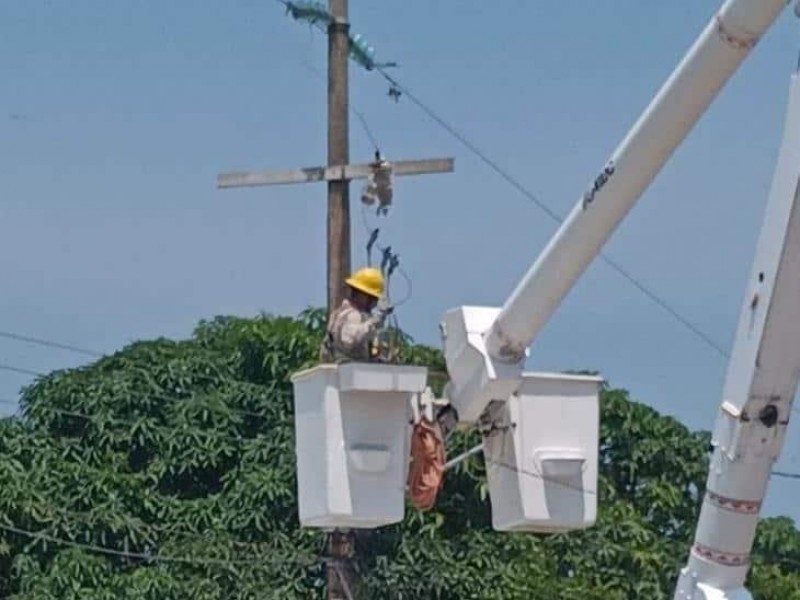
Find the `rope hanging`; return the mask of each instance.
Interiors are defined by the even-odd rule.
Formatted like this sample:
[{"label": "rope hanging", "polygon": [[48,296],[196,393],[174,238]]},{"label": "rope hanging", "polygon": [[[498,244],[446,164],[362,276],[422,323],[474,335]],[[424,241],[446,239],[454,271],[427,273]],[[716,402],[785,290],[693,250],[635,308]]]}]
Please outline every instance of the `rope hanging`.
[{"label": "rope hanging", "polygon": [[408,478],[408,493],[410,501],[417,509],[424,511],[430,510],[435,504],[439,492],[442,487],[445,469],[445,446],[443,437],[438,424],[423,418],[414,426],[411,442],[411,461]]}]

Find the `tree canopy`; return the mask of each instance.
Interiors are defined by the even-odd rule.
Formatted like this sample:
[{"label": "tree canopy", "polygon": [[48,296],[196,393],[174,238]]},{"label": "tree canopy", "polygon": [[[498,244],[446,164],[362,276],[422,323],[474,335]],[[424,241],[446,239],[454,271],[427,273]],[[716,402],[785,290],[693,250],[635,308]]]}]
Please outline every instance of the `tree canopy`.
[{"label": "tree canopy", "polygon": [[[324,597],[323,532],[298,528],[290,373],[314,363],[325,320],[322,311],[310,310],[295,318],[264,315],[254,319],[222,317],[200,323],[189,340],[141,341],[85,367],[51,373],[24,389],[19,415],[0,420],[0,597],[20,600],[117,599],[299,599]],[[598,599],[669,598],[692,539],[707,470],[709,434],[689,432],[682,424],[632,400],[626,390],[607,388],[602,392],[600,510],[596,526],[583,532],[546,536],[493,532],[482,457],[478,454],[449,472],[435,509],[423,514],[409,507],[403,523],[358,535],[354,562],[361,584],[356,597],[390,599]],[[789,518],[762,520],[749,581],[757,599],[769,600],[800,598],[800,535]],[[431,366],[438,386],[444,369],[440,352],[405,341],[402,361]],[[476,433],[457,433],[447,451],[453,455],[477,443]]]}]

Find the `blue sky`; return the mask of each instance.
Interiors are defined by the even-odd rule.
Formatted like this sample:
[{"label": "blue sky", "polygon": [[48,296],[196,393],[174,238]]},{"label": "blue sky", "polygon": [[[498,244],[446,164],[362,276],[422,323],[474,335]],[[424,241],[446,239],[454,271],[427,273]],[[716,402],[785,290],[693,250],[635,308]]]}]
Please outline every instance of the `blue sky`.
[{"label": "blue sky", "polygon": [[[0,329],[110,352],[136,339],[188,336],[197,320],[219,314],[296,313],[325,299],[325,187],[319,185],[219,191],[214,182],[220,170],[314,166],[325,161],[325,81],[304,65],[325,69],[326,41],[321,34],[284,16],[282,7],[272,0],[193,3],[5,0],[0,5],[0,71],[5,74],[0,99]],[[719,5],[717,1],[649,2],[440,1],[364,2],[351,1],[352,29],[367,36],[381,58],[398,61],[397,78],[559,214],[566,214]],[[787,10],[675,155],[606,247],[606,253],[726,349],[730,347],[782,132],[788,84],[800,47],[797,20]],[[395,208],[381,230],[414,280],[413,298],[397,312],[403,326],[421,341],[438,345],[438,321],[446,309],[462,304],[500,305],[556,228],[546,215],[404,98],[394,104],[381,77],[352,66],[351,103],[365,115],[387,158],[456,157],[455,173],[396,180]],[[535,343],[530,366],[537,369],[597,368],[614,385],[694,428],[712,428],[726,366],[724,359],[604,264],[595,261]],[[0,339],[0,363],[40,371],[80,364],[84,356]],[[766,512],[800,517],[797,501],[800,482],[772,480]],[[372,158],[370,141],[354,117],[351,122],[351,158],[356,163]],[[0,397],[14,399],[29,377],[0,371]],[[779,469],[800,472],[797,433],[793,426]],[[364,235],[358,205],[354,203],[354,258],[363,257]]]}]

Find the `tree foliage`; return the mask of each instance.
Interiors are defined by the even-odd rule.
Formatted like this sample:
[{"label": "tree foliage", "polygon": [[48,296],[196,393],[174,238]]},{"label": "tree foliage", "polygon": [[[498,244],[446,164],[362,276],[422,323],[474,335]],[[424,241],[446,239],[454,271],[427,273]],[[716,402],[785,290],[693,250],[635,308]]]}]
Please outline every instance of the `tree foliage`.
[{"label": "tree foliage", "polygon": [[[325,322],[322,311],[308,310],[296,318],[264,316],[254,319],[223,317],[200,323],[189,340],[139,342],[83,368],[51,373],[24,390],[20,415],[0,421],[0,597],[30,600],[93,598],[179,599],[324,598],[323,533],[298,528],[290,373],[314,363]],[[605,389],[602,399],[600,510],[597,526],[583,532],[549,536],[497,533],[492,530],[482,458],[471,458],[449,472],[436,508],[424,514],[409,508],[402,524],[358,535],[355,562],[360,582],[358,597],[389,599],[537,598],[590,599],[669,598],[691,541],[706,476],[708,433],[691,433],[681,424],[631,400],[625,390]],[[790,519],[769,519],[760,524],[751,583],[758,599],[800,598],[800,536]],[[401,356],[404,362],[429,365],[437,388],[444,370],[441,353],[404,339]],[[447,450],[454,455],[478,442],[474,433],[459,433]]]}]

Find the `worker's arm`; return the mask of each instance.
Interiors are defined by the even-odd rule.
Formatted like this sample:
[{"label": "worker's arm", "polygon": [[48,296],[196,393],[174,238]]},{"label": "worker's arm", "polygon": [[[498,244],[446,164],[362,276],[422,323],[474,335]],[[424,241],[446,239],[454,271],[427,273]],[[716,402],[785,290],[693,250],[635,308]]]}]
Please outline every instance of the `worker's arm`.
[{"label": "worker's arm", "polygon": [[340,327],[339,334],[339,342],[343,349],[347,350],[351,350],[363,344],[366,339],[373,335],[382,322],[383,318],[381,313],[363,320],[360,314],[355,310],[350,310],[341,316],[343,321]]},{"label": "worker's arm", "polygon": [[347,310],[341,316],[342,322],[339,329],[339,342],[342,347],[347,350],[351,350],[361,345],[370,337],[374,335],[376,331],[382,324],[388,315],[392,313],[393,309],[387,298],[380,298],[375,315],[371,316],[366,319],[356,310]]}]

